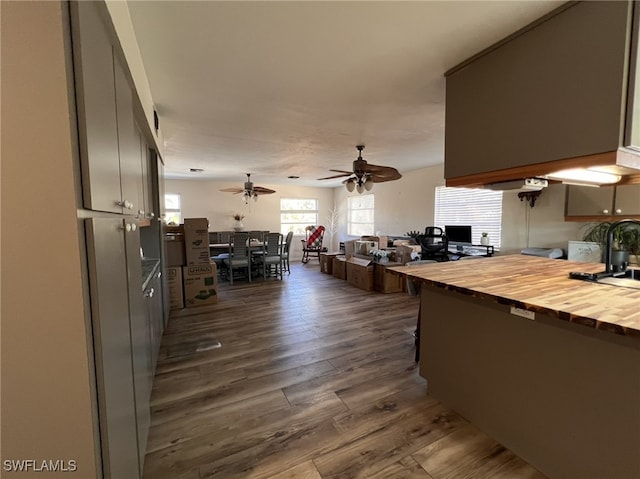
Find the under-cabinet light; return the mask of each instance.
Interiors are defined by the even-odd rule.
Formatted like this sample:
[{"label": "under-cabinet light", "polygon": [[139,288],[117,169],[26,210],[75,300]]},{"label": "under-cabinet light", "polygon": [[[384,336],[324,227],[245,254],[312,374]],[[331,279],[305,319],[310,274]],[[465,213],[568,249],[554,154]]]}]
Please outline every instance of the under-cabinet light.
[{"label": "under-cabinet light", "polygon": [[546,175],[547,178],[553,180],[560,181],[564,184],[580,185],[585,186],[597,186],[611,184],[619,182],[622,176],[586,168],[573,168],[559,171]]}]

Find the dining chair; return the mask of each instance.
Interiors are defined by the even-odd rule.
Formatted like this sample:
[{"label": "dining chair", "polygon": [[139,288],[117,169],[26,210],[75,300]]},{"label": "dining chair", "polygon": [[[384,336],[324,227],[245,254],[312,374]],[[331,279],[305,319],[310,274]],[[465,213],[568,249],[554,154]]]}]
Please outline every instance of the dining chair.
[{"label": "dining chair", "polygon": [[230,239],[230,237],[235,233],[232,231],[220,231],[219,234],[219,243],[229,243]]},{"label": "dining chair", "polygon": [[286,270],[290,275],[290,266],[289,259],[291,246],[293,235],[293,231],[289,231],[287,234],[283,244],[282,252],[283,266],[283,270]]},{"label": "dining chair", "polygon": [[273,232],[275,233],[269,233],[266,237],[266,243],[263,248],[262,254],[255,256],[256,262],[262,265],[263,271],[263,277],[267,278],[267,265],[271,271],[271,266],[275,266],[276,279],[279,274],[281,281],[283,278],[283,260],[281,252],[283,247],[282,240],[282,234]]},{"label": "dining chair", "polygon": [[262,242],[264,241],[265,233],[264,231],[260,230],[253,230],[248,232],[251,240],[256,240]]},{"label": "dining chair", "polygon": [[229,245],[229,258],[223,260],[223,263],[229,268],[229,278],[230,284],[233,284],[234,269],[246,269],[248,281],[251,282],[251,262],[249,242],[249,234],[245,232],[238,232],[230,236]]}]

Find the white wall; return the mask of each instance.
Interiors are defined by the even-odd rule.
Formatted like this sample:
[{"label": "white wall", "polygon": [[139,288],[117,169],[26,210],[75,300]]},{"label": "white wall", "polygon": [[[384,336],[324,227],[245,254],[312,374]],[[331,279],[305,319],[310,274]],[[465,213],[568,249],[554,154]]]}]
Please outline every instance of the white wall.
[{"label": "white wall", "polygon": [[[90,329],[86,319],[83,296],[83,246],[77,218],[76,189],[74,174],[77,134],[72,128],[75,118],[70,108],[73,103],[68,85],[72,84],[69,61],[71,54],[65,33],[68,28],[67,5],[60,2],[0,2],[1,15],[2,103],[2,176],[1,180],[2,204],[2,377],[1,430],[3,459],[76,460],[78,469],[71,477],[96,478],[98,465],[94,446],[98,430],[94,430],[92,398],[94,383],[90,372],[94,367],[89,350]],[[28,473],[5,473],[11,477],[35,477],[41,474]]]},{"label": "white wall", "polygon": [[557,247],[567,251],[567,240],[581,240],[584,223],[570,222],[564,222],[564,209],[566,189],[565,185],[556,184],[544,189],[532,209],[526,201],[521,201],[517,196],[517,192],[505,192],[503,198],[502,239],[502,253],[518,252],[525,247]]}]

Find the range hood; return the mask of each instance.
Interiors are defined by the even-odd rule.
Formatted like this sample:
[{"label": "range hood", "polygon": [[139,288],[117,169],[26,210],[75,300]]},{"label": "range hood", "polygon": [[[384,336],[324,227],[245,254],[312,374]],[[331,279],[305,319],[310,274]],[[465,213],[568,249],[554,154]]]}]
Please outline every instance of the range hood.
[{"label": "range hood", "polygon": [[511,189],[516,185],[488,186],[511,180],[524,182],[515,189],[528,189],[525,178],[546,178],[557,181],[548,175],[563,170],[579,168],[600,169],[604,167],[631,170],[624,175],[640,175],[640,50],[639,46],[640,4],[630,1],[567,2],[559,8],[446,72],[445,159],[446,186],[488,187],[494,189]]},{"label": "range hood", "polygon": [[483,185],[485,189],[500,191],[539,191],[548,186],[548,180],[540,178],[527,178],[520,180],[515,180],[490,183]]}]

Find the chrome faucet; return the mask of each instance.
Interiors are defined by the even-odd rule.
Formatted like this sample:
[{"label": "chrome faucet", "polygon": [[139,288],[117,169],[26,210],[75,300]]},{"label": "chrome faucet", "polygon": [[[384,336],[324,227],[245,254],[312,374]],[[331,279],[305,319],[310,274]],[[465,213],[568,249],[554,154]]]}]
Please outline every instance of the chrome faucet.
[{"label": "chrome faucet", "polygon": [[[613,273],[615,268],[612,263],[614,236],[614,231],[621,225],[628,224],[630,223],[640,225],[640,221],[636,220],[628,219],[624,219],[613,223],[608,227],[606,238],[606,257],[605,255],[606,268],[605,272],[609,274]],[[622,271],[626,268],[623,266]]]}]

